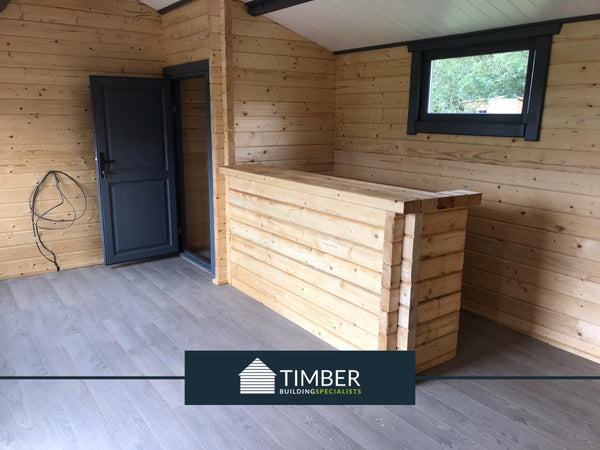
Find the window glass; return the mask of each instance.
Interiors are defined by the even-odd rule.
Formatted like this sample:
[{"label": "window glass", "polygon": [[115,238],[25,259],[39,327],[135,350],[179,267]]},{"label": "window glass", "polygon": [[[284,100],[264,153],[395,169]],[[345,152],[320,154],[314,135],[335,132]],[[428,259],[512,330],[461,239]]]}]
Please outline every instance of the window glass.
[{"label": "window glass", "polygon": [[433,114],[521,114],[523,109],[523,98],[525,90],[529,54],[527,50],[431,60],[430,93],[428,101],[428,113]]}]

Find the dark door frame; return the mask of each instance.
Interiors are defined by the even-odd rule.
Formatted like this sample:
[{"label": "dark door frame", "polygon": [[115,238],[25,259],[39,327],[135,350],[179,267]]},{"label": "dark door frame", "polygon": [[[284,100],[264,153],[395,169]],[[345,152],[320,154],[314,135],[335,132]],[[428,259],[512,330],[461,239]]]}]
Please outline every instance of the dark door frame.
[{"label": "dark door frame", "polygon": [[[210,94],[209,65],[209,60],[204,60],[166,67],[162,70],[164,77],[172,80],[173,97],[176,108],[174,122],[174,131],[176,151],[178,202],[178,216],[181,230],[180,237],[180,251],[187,258],[210,271],[214,277],[215,272],[214,213],[212,150]],[[210,263],[187,250],[187,238],[184,183],[183,144],[181,110],[180,80],[203,78],[205,82],[206,121],[207,131],[207,145],[209,197],[210,244]]]}]

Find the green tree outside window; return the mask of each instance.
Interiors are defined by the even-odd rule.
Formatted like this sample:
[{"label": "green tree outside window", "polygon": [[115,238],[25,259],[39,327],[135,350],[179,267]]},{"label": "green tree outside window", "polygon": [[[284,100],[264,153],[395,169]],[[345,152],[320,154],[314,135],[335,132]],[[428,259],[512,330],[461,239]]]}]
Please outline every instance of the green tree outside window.
[{"label": "green tree outside window", "polygon": [[428,113],[479,113],[481,106],[490,100],[498,97],[513,98],[523,97],[524,93],[529,50],[489,54],[455,58],[432,60],[430,94]]}]

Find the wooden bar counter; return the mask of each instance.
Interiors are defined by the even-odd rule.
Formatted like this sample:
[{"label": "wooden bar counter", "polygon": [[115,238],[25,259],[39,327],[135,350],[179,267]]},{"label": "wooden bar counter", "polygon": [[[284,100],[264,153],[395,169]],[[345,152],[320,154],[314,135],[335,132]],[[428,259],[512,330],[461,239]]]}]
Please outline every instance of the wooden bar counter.
[{"label": "wooden bar counter", "polygon": [[455,357],[457,343],[467,207],[481,203],[481,194],[469,191],[430,192],[258,165],[220,167],[227,180],[227,212],[230,249],[229,280],[232,285],[336,347],[342,349],[416,350],[417,372]]}]

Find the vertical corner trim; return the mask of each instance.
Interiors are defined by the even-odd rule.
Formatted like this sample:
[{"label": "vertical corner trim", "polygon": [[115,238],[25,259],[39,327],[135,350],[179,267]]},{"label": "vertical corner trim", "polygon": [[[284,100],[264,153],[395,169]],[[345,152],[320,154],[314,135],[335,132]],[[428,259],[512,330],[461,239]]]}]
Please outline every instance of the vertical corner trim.
[{"label": "vertical corner trim", "polygon": [[398,319],[400,299],[400,292],[404,226],[404,215],[392,212],[386,212],[384,228],[382,275],[382,283],[380,299],[378,350],[396,350],[398,338],[397,334],[398,328]]},{"label": "vertical corner trim", "polygon": [[398,326],[398,333],[397,350],[414,350],[416,345],[417,314],[418,306],[418,290],[422,232],[423,226],[423,213],[406,214],[403,241],[403,249],[401,269],[400,303],[399,307]]},{"label": "vertical corner trim", "polygon": [[420,104],[421,90],[422,53],[422,52],[416,51],[411,54],[411,69],[409,95],[409,104],[407,122],[407,135],[413,135],[417,134],[417,123],[420,113],[419,108]]}]

